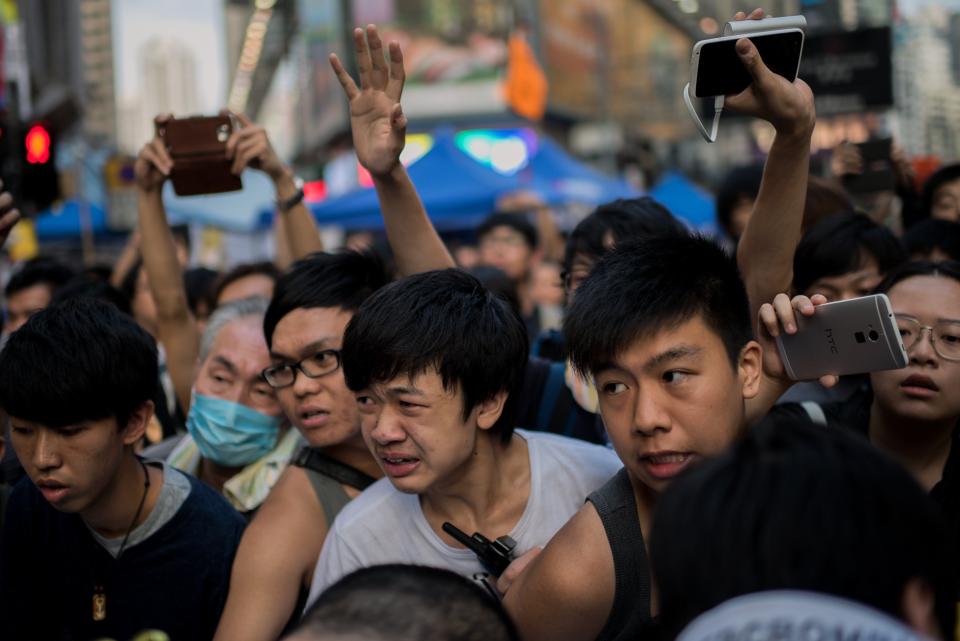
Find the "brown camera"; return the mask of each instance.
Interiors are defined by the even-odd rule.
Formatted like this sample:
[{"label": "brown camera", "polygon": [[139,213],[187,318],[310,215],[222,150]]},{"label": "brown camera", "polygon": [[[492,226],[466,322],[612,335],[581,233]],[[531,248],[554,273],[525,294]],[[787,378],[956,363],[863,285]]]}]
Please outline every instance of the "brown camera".
[{"label": "brown camera", "polygon": [[219,193],[242,190],[241,178],[231,172],[231,162],[226,156],[226,143],[236,127],[232,115],[212,116],[199,116],[180,119],[172,118],[156,125],[156,129],[173,161],[173,167],[170,176],[176,195],[183,196]]}]

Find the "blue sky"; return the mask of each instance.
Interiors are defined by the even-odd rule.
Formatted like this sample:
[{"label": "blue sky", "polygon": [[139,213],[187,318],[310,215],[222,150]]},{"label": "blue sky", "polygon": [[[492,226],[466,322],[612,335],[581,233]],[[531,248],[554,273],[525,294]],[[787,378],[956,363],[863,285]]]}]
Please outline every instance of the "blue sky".
[{"label": "blue sky", "polygon": [[140,93],[138,53],[143,43],[155,36],[171,37],[180,41],[193,52],[198,65],[197,74],[200,90],[201,109],[206,112],[214,112],[226,102],[227,81],[224,29],[223,0],[112,0],[115,67],[117,96],[122,99]]}]

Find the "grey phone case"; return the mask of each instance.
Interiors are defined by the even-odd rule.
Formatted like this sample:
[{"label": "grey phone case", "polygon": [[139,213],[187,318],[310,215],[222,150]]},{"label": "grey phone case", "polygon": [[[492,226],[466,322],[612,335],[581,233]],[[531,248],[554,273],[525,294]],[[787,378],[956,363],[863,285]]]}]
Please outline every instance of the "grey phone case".
[{"label": "grey phone case", "polygon": [[798,316],[798,333],[791,335],[782,334],[775,340],[788,376],[793,380],[813,380],[827,374],[844,375],[903,368],[907,365],[908,358],[898,330],[889,300],[884,293],[818,306],[813,317]]}]

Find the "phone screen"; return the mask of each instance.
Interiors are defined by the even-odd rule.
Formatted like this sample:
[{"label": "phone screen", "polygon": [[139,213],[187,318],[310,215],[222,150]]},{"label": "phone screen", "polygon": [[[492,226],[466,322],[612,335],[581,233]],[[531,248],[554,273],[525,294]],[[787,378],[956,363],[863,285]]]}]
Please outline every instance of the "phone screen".
[{"label": "phone screen", "polygon": [[[752,80],[736,53],[735,46],[738,38],[703,44],[700,50],[695,94],[699,97],[737,94],[748,88]],[[757,47],[762,59],[768,68],[791,81],[796,78],[803,40],[803,34],[798,31],[768,35],[760,34],[748,37]]]}]

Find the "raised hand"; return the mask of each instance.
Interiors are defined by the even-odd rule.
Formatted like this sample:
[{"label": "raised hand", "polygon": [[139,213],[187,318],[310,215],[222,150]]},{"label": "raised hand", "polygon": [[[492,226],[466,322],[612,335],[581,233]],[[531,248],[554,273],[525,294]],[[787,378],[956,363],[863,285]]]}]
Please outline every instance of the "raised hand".
[{"label": "raised hand", "polygon": [[[755,46],[747,36],[737,41],[736,50],[742,62],[754,81],[746,90],[734,96],[727,96],[725,100],[726,108],[762,119],[771,123],[779,134],[791,136],[811,134],[815,123],[815,111],[812,91],[803,80],[798,79],[792,82],[770,70],[764,63]],[[764,15],[762,9],[757,9],[748,16],[742,12],[736,14],[734,20],[761,19]]]},{"label": "raised hand", "polygon": [[[159,193],[164,183],[169,176],[173,166],[173,162],[161,138],[156,135],[153,139],[142,147],[134,166],[135,179],[138,190],[144,193]],[[172,116],[168,114],[155,117],[155,124],[159,126],[169,120]]]},{"label": "raised hand", "polygon": [[[764,371],[770,378],[786,379],[786,373],[775,342],[776,337],[782,334],[794,335],[798,330],[797,313],[809,318],[813,316],[817,307],[828,302],[824,295],[816,294],[811,297],[800,295],[791,299],[785,294],[781,293],[776,296],[773,302],[762,305],[759,311],[760,321],[760,339],[764,353],[763,357]],[[832,387],[839,381],[838,376],[828,375],[820,378],[820,383],[825,387]]]},{"label": "raised hand", "polygon": [[264,128],[254,123],[243,114],[235,114],[242,126],[233,132],[226,145],[226,155],[232,162],[231,171],[235,174],[240,175],[245,167],[249,167],[262,171],[275,180],[282,178],[287,173],[287,168],[276,153],[271,144]]},{"label": "raised hand", "polygon": [[353,31],[358,62],[360,84],[359,89],[336,55],[331,53],[330,63],[349,100],[353,141],[358,160],[374,177],[388,175],[399,163],[399,157],[405,143],[407,120],[403,113],[400,103],[405,77],[401,48],[397,42],[389,43],[389,66],[385,60],[382,42],[375,26],[369,24],[365,30],[358,28]]},{"label": "raised hand", "polygon": [[[9,192],[3,191],[0,194],[0,247],[3,246],[12,229],[20,219],[20,212],[14,205],[13,198]],[[0,451],[2,451],[2,437],[0,437]],[[2,180],[0,181],[0,190],[4,188]]]}]

